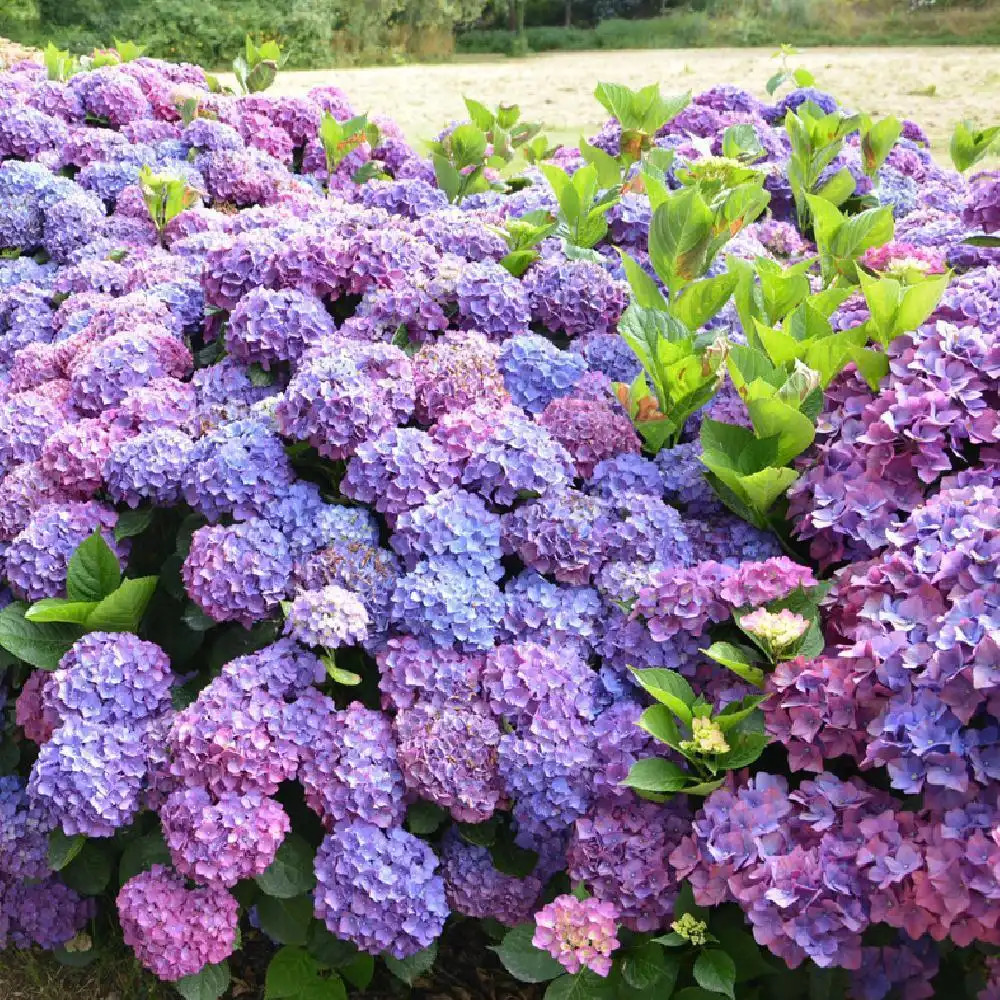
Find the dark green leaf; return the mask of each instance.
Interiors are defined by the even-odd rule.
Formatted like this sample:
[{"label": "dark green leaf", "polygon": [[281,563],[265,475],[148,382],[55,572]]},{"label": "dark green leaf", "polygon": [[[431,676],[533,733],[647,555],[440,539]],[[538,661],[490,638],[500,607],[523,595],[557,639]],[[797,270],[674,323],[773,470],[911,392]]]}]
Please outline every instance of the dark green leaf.
[{"label": "dark green leaf", "polygon": [[544,1000],[611,1000],[614,996],[614,986],[608,979],[598,976],[587,968],[574,975],[564,975],[550,983],[544,995]]},{"label": "dark green leaf", "polygon": [[83,602],[99,602],[118,587],[121,577],[121,570],[117,557],[104,539],[100,531],[96,531],[80,544],[71,557],[68,566],[66,589],[68,597],[72,600]]},{"label": "dark green leaf", "polygon": [[82,834],[69,837],[58,827],[50,833],[48,848],[48,859],[49,867],[56,871],[60,871],[68,865],[82,850],[87,838]]},{"label": "dark green leaf", "polygon": [[765,733],[742,733],[735,737],[729,736],[730,751],[717,757],[718,766],[726,769],[735,770],[749,765],[758,759],[770,740]]},{"label": "dark green leaf", "polygon": [[83,629],[75,625],[64,623],[44,623],[26,621],[25,614],[29,605],[22,602],[15,602],[0,610],[0,646],[19,659],[43,670],[56,670],[61,658],[83,633]]},{"label": "dark green leaf", "polygon": [[494,818],[479,824],[458,823],[458,830],[464,840],[477,846],[488,847],[492,846],[496,840],[497,820]]},{"label": "dark green leaf", "polygon": [[120,513],[114,531],[114,536],[117,541],[141,534],[152,522],[154,512],[154,508],[141,508],[134,510],[127,510]]},{"label": "dark green leaf", "polygon": [[396,959],[388,955],[384,956],[385,963],[391,973],[406,984],[411,986],[423,975],[431,970],[437,957],[438,944],[435,940],[430,946],[415,954],[403,960]]},{"label": "dark green leaf", "polygon": [[434,803],[423,800],[418,800],[407,809],[406,822],[407,829],[412,833],[418,836],[428,835],[436,831],[447,818],[448,813]]},{"label": "dark green leaf", "polygon": [[182,978],[174,984],[176,989],[185,1000],[216,1000],[224,994],[228,988],[231,980],[228,962],[223,962],[216,965],[205,966],[199,973]]},{"label": "dark green leaf", "polygon": [[340,974],[359,990],[365,991],[374,977],[375,963],[373,956],[360,952],[353,960],[340,967]]},{"label": "dark green leaf", "polygon": [[307,947],[311,955],[323,965],[339,969],[343,969],[355,961],[361,954],[353,944],[339,939],[332,935],[322,921],[314,920],[310,925],[307,937]]},{"label": "dark green leaf", "polygon": [[[679,963],[671,956],[669,960],[660,946],[651,942],[638,945],[624,952],[621,957],[621,974],[626,983],[633,988],[643,990],[657,983],[661,983],[661,987],[668,996],[679,969]],[[672,971],[672,979],[670,983],[662,982]]]},{"label": "dark green leaf", "polygon": [[734,960],[737,982],[747,981],[761,976],[774,974],[775,969],[765,961],[760,948],[750,933],[736,926],[717,926],[713,922],[713,931],[718,940],[720,947]]},{"label": "dark green leaf", "polygon": [[532,940],[535,930],[535,923],[529,922],[518,926],[509,931],[499,945],[492,947],[507,970],[520,981],[531,983],[545,982],[563,974],[565,970],[549,953],[534,946]]},{"label": "dark green leaf", "polygon": [[343,982],[336,974],[324,979],[317,979],[310,983],[296,996],[296,1000],[347,1000],[347,992]]},{"label": "dark green leaf", "polygon": [[538,855],[535,851],[519,847],[510,837],[505,837],[496,841],[490,849],[492,861],[497,870],[504,874],[523,879],[533,872],[538,862]]},{"label": "dark green leaf", "polygon": [[265,1000],[280,1000],[280,998],[296,998],[300,996],[303,989],[314,982],[318,978],[319,966],[315,959],[306,951],[300,947],[285,946],[276,952],[268,965],[265,983]]},{"label": "dark green leaf", "polygon": [[110,880],[112,868],[111,858],[107,846],[92,840],[86,842],[79,854],[68,863],[61,871],[61,879],[70,887],[83,895],[94,896],[102,892],[107,886]]},{"label": "dark green leaf", "polygon": [[312,916],[312,903],[310,895],[302,895],[290,898],[280,898],[269,895],[263,895],[257,905],[257,909],[261,930],[281,944],[296,945],[305,945]]},{"label": "dark green leaf", "polygon": [[733,998],[736,975],[735,965],[732,958],[725,952],[720,949],[713,948],[702,951],[695,962],[693,973],[696,982],[704,989]]},{"label": "dark green leaf", "polygon": [[315,878],[313,866],[315,853],[306,840],[296,833],[289,833],[278,848],[274,859],[265,871],[256,877],[256,882],[266,895],[282,899],[292,899],[310,891],[315,885]]},{"label": "dark green leaf", "polygon": [[158,864],[166,866],[171,864],[171,856],[161,833],[157,831],[130,842],[123,852],[119,864],[119,880],[122,884],[141,872],[149,870],[153,865]]},{"label": "dark green leaf", "polygon": [[220,624],[210,617],[197,605],[190,601],[185,607],[181,617],[182,622],[191,630],[195,632],[204,632]]}]

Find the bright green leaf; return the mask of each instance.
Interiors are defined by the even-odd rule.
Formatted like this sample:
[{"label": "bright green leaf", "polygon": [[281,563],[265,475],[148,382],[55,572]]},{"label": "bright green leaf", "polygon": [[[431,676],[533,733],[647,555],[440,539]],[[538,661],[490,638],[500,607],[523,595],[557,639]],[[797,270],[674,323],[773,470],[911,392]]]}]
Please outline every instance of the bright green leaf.
[{"label": "bright green leaf", "polygon": [[509,931],[499,945],[492,947],[505,967],[514,977],[523,982],[532,983],[546,982],[562,975],[565,970],[548,952],[535,947],[532,943],[535,927],[533,921],[518,926]]},{"label": "bright green leaf", "polygon": [[73,601],[88,602],[98,602],[110,594],[118,587],[121,576],[121,569],[117,558],[99,531],[96,531],[79,545],[71,557],[68,566],[66,589],[68,597]]}]

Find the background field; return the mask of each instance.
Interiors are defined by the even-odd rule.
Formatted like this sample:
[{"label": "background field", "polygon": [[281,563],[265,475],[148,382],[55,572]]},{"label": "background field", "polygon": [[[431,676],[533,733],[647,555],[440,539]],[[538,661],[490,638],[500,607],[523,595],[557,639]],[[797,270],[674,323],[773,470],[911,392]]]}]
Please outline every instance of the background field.
[{"label": "background field", "polygon": [[[358,110],[391,115],[415,143],[432,135],[449,121],[464,116],[463,94],[490,103],[518,103],[529,120],[541,121],[562,140],[576,140],[581,132],[591,134],[607,116],[591,95],[598,80],[610,80],[636,86],[658,81],[666,92],[703,89],[724,82],[740,85],[765,98],[764,85],[777,67],[773,48],[683,49],[550,53],[519,59],[501,58],[442,64],[291,72],[281,72],[274,91],[299,95],[317,84],[334,82],[347,92]],[[1000,48],[912,48],[822,48],[805,50],[792,61],[812,71],[820,88],[833,92],[845,103],[870,113],[912,118],[926,128],[938,155],[947,156],[947,142],[955,121],[970,117],[984,124],[995,120],[1000,109]]]}]

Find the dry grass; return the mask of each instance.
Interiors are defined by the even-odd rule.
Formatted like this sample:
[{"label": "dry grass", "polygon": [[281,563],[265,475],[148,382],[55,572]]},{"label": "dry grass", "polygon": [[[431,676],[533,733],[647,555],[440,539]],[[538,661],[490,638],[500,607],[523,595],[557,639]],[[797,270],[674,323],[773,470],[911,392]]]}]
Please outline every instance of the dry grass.
[{"label": "dry grass", "polygon": [[11,949],[0,953],[0,1000],[177,1000],[177,994],[141,969],[129,953],[112,951],[105,954],[94,964],[82,969],[67,968],[59,964],[49,955],[36,950],[20,951]]},{"label": "dry grass", "polygon": [[[554,53],[519,59],[499,57],[441,64],[280,73],[274,92],[298,95],[321,83],[336,83],[346,91],[358,109],[393,116],[413,142],[433,136],[446,122],[464,116],[463,94],[491,103],[518,102],[529,120],[541,121],[562,140],[593,132],[606,116],[591,94],[598,80],[611,80],[635,86],[658,81],[667,92],[704,89],[724,81],[742,86],[764,98],[764,84],[776,67],[772,48],[762,49],[685,49]],[[891,114],[914,119],[927,129],[934,147],[944,157],[954,122],[969,117],[985,123],[995,120],[1000,102],[1000,48],[911,48],[820,48],[804,51],[794,62],[813,71],[819,86],[838,95],[845,104],[878,115]]]}]

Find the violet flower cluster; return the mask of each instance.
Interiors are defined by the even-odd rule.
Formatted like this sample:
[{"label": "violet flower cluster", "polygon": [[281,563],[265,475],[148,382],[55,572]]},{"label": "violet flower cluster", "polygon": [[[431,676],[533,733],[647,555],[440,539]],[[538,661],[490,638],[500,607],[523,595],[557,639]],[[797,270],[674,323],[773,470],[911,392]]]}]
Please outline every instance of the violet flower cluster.
[{"label": "violet flower cluster", "polygon": [[[862,260],[875,273],[959,271],[928,323],[889,346],[890,370],[876,394],[850,369],[833,382],[788,505],[796,540],[808,546],[816,573],[724,509],[704,480],[693,420],[679,444],[650,459],[612,383],[632,381],[640,366],[617,327],[630,298],[616,247],[648,266],[650,199],[632,186],[610,214],[608,234],[585,259],[550,238],[521,278],[504,268],[503,223],[555,203],[536,171],[521,191],[491,191],[449,207],[429,163],[389,123],[330,174],[317,130],[322,113],[353,117],[346,95],[324,86],[296,99],[214,92],[201,70],[143,58],[54,81],[30,62],[0,73],[0,604],[66,598],[69,560],[84,538],[99,531],[127,571],[148,559],[162,528],[180,525],[141,635],[100,631],[79,638],[52,672],[2,671],[0,700],[25,762],[20,776],[0,776],[0,946],[61,948],[82,930],[96,906],[48,868],[49,835],[119,841],[137,820],[161,828],[168,859],[126,879],[115,900],[125,940],[146,968],[172,982],[232,954],[244,915],[233,888],[268,871],[288,840],[296,805],[313,813],[310,911],[336,938],[402,960],[433,944],[451,913],[513,926],[534,920],[535,942],[569,970],[608,975],[622,935],[666,930],[685,878],[702,904],[739,903],[759,943],[787,962],[848,967],[857,997],[880,1000],[895,988],[916,999],[937,965],[933,942],[1000,944],[1000,639],[1000,265],[963,234],[1000,227],[995,175],[965,180],[936,166],[911,124],[871,183],[851,142],[837,160],[897,216],[896,239]],[[734,615],[795,596],[831,570],[822,656],[780,662],[769,675],[763,712],[776,761],[810,777],[736,772],[706,799],[643,800],[623,784],[634,762],[663,752],[638,721],[649,704],[629,668],[678,670],[718,712],[751,689],[702,653]],[[796,262],[814,249],[796,227],[781,117],[807,100],[833,111],[830,95],[797,89],[771,108],[735,87],[702,93],[651,140],[682,163],[720,152],[727,127],[749,125],[759,137],[771,209],[732,245],[741,256]],[[143,166],[186,182],[196,202],[158,231],[138,184]],[[793,608],[744,618],[748,631],[776,650],[792,648],[805,621]],[[481,823],[538,860],[520,876],[469,831]],[[840,327],[865,318],[864,302],[850,298],[833,318]],[[545,891],[559,873],[586,890],[587,900]],[[411,810],[432,806],[437,831],[418,835]],[[615,156],[622,130],[610,122],[593,142]],[[334,682],[334,662],[362,679],[352,692]],[[863,934],[883,923],[898,943],[870,945]],[[732,392],[709,411],[743,419]],[[118,537],[149,512],[149,535]],[[361,166],[381,180],[352,181]]]}]

